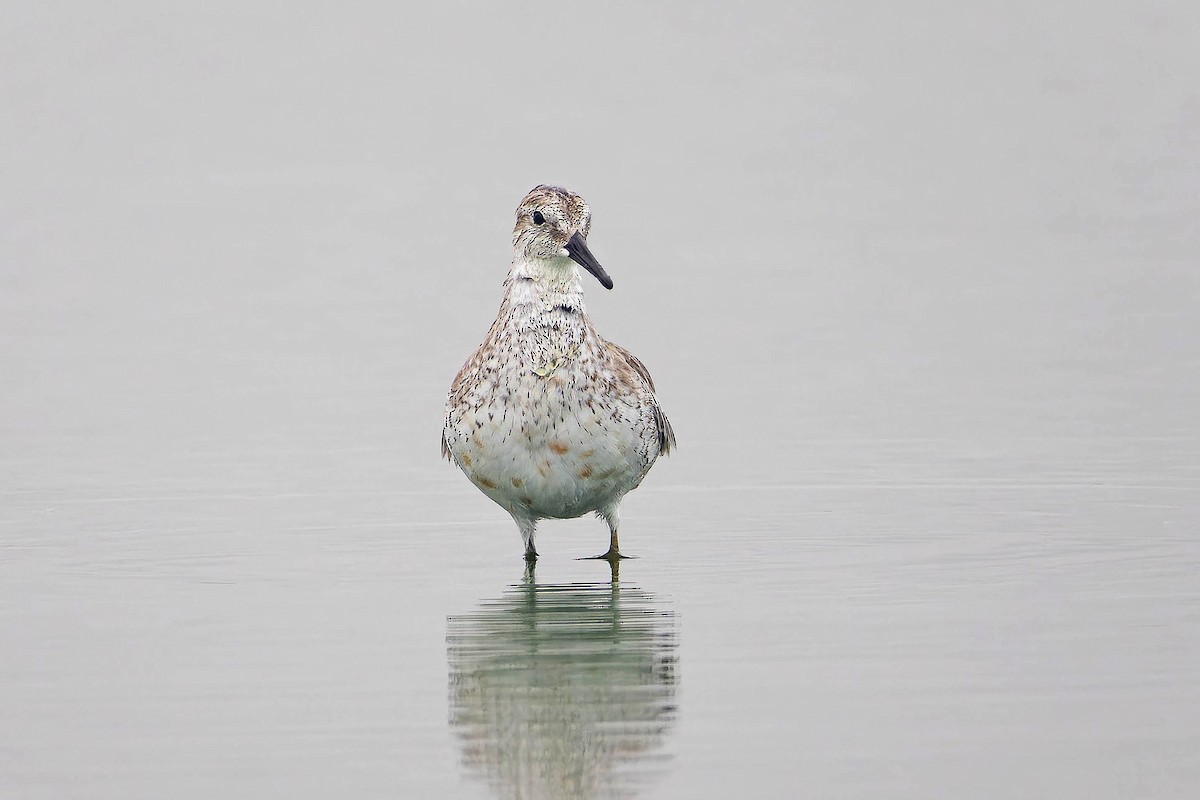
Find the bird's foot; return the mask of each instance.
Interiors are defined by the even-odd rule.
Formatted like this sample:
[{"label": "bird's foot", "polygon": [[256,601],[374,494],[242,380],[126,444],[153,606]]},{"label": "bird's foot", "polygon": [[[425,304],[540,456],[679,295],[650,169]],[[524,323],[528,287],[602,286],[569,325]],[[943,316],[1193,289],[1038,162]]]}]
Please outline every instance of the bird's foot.
[{"label": "bird's foot", "polygon": [[624,555],[614,548],[610,548],[606,553],[594,556],[581,558],[580,560],[605,560],[615,564],[618,561],[637,557]]}]

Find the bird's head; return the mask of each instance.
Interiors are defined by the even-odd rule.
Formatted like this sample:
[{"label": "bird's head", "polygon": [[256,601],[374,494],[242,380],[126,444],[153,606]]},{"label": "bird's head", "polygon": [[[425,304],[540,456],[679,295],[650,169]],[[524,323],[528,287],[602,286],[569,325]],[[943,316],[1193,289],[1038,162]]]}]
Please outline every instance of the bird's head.
[{"label": "bird's head", "polygon": [[583,267],[596,277],[605,288],[611,289],[614,283],[590,251],[586,242],[591,220],[590,210],[582,197],[566,189],[548,185],[539,185],[529,192],[518,207],[513,235],[513,243],[517,256],[527,261],[560,262],[565,268],[567,259]]}]

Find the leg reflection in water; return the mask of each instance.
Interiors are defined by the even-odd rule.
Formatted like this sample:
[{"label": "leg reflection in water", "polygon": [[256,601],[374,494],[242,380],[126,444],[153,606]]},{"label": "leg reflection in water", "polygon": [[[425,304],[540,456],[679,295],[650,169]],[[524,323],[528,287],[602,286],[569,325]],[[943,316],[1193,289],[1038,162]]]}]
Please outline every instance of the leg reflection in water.
[{"label": "leg reflection in water", "polygon": [[500,798],[571,798],[630,797],[667,766],[664,743],[677,715],[675,700],[678,635],[675,615],[650,593],[618,583],[615,563],[613,580],[605,583],[538,584],[533,565],[527,566],[523,580],[496,599],[481,602],[476,612],[448,619],[449,719],[462,747],[462,761],[468,772],[486,781]]}]

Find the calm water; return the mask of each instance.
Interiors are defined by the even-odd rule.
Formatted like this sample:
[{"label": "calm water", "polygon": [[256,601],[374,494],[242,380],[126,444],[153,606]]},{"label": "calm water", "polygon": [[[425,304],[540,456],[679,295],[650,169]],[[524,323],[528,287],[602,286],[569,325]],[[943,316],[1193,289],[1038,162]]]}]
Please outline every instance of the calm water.
[{"label": "calm water", "polygon": [[564,796],[629,795],[647,778],[646,765],[661,766],[664,757],[655,757],[674,726],[677,640],[673,615],[651,596],[614,578],[602,583],[539,584],[532,573],[501,598],[483,603],[480,612],[451,618],[448,632],[451,694],[450,723],[462,742],[463,762],[470,772],[482,774],[500,796]]},{"label": "calm water", "polygon": [[[1200,195],[1199,15],[1192,5],[933,7],[587,9],[283,11],[254,3],[172,12],[132,2],[119,9],[10,8],[0,35],[0,761],[0,797],[246,797],[1194,797],[1200,785]],[[607,529],[594,519],[544,524],[536,573],[526,573],[514,524],[437,455],[443,392],[495,314],[516,201],[543,180],[577,189],[593,206],[592,246],[617,288],[587,287],[598,327],[649,364],[681,443],[624,505],[620,576],[582,557],[604,550]]]}]

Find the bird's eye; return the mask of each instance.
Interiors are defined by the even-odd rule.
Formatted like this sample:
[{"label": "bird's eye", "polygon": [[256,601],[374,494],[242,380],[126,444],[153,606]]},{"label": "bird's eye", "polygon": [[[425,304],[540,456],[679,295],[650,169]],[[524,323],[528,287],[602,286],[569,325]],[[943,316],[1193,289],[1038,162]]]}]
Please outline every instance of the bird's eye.
[{"label": "bird's eye", "polygon": [[532,215],[532,220],[535,225],[541,225],[545,223],[545,218],[543,214],[539,211],[535,210]]}]

